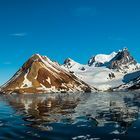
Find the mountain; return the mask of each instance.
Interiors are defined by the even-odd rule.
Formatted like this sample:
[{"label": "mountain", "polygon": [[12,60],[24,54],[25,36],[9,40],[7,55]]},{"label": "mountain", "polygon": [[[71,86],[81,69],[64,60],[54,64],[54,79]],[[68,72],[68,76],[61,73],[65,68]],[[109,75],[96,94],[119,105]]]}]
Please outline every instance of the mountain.
[{"label": "mountain", "polygon": [[113,70],[105,67],[98,67],[86,65],[80,64],[71,59],[66,59],[61,67],[66,69],[67,71],[72,73],[77,77],[83,81],[88,84],[92,87],[96,87],[97,89],[101,91],[105,91],[120,85],[124,83],[122,82],[123,76],[123,74],[119,72]]},{"label": "mountain", "polygon": [[126,73],[136,70],[138,70],[140,67],[140,66],[133,57],[134,56],[131,56],[127,48],[124,48],[124,49],[120,51],[116,54],[114,58],[113,58],[106,64],[108,68],[116,70],[121,72]]},{"label": "mountain", "polygon": [[138,70],[140,69],[140,64],[136,62],[136,61],[133,57],[129,52],[127,48],[123,48],[125,49],[120,50],[116,53],[117,52],[112,52],[112,53],[108,55],[106,54],[98,54],[94,56],[89,59],[87,64],[84,65],[77,62],[69,58],[67,58],[64,62],[63,67],[70,70],[71,71],[83,70],[83,71],[89,68],[94,67],[105,67],[112,70],[126,74],[127,73],[129,73],[133,71]]},{"label": "mountain", "polygon": [[123,73],[127,73],[132,71],[137,70],[140,68],[140,66],[129,52],[127,48],[123,48],[125,49],[120,50],[116,53],[117,52],[112,52],[110,55],[100,54],[97,55],[92,57],[88,62],[89,67],[90,66],[101,67],[103,66],[113,70],[118,71]]},{"label": "mountain", "polygon": [[123,84],[122,78],[123,80],[123,74],[119,72],[116,72],[107,68],[103,67],[91,67],[87,68],[84,70],[80,70],[72,72],[80,79],[91,86],[91,87],[95,87],[96,88],[100,91],[105,91],[118,86],[122,84]]},{"label": "mountain", "polygon": [[108,55],[106,54],[98,54],[94,56],[89,59],[88,64],[89,66],[93,66],[98,67],[106,65],[104,64],[110,61],[111,59],[115,57],[117,53],[116,52],[112,52],[112,53]]},{"label": "mountain", "polygon": [[2,92],[7,93],[14,93],[12,92],[21,93],[39,93],[58,92],[79,92],[77,91],[86,92],[90,92],[91,90],[91,88],[87,84],[80,80],[74,75],[73,74],[68,72],[64,69],[60,67],[60,66],[57,62],[51,61],[48,57],[42,56],[38,54],[35,54],[24,63],[23,65],[7,83],[2,86]]},{"label": "mountain", "polygon": [[64,63],[61,67],[67,70],[70,70],[72,72],[77,71],[81,71],[82,70],[83,71],[89,66],[81,64],[75,61],[70,58],[67,58],[64,62]]},{"label": "mountain", "polygon": [[89,59],[88,63],[84,65],[77,62],[69,58],[65,60],[63,65],[61,67],[65,68],[68,71],[75,74],[78,78],[89,84],[89,85],[97,88],[97,89],[102,91],[111,90],[111,89],[119,86],[125,84],[125,83],[123,80],[124,76],[129,73],[132,72],[136,71],[140,69],[140,65],[134,59],[130,54],[127,48],[124,48],[116,53],[114,52],[108,55],[104,54],[100,54],[96,55]]},{"label": "mountain", "polygon": [[136,61],[130,53],[127,48],[125,48],[117,52],[114,52],[108,55],[104,54],[98,54],[89,59],[88,64],[81,64],[69,58],[65,60],[63,65],[59,65],[56,61],[52,61],[47,57],[36,54],[27,60],[24,64],[16,73],[7,83],[3,85],[0,91],[7,93],[17,92],[20,93],[37,93],[60,92],[79,92],[77,91],[85,92],[89,92],[92,90],[106,91],[119,89],[118,90],[136,89],[140,87],[140,64],[136,62]]}]

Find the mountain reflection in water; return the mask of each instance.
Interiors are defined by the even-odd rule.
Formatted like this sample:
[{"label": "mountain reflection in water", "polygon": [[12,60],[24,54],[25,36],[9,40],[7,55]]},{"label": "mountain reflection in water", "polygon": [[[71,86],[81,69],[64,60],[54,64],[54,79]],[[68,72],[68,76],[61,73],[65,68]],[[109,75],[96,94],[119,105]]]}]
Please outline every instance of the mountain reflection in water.
[{"label": "mountain reflection in water", "polygon": [[[71,93],[67,94],[42,94],[36,95],[32,94],[26,95],[1,95],[0,100],[4,105],[0,105],[0,106],[6,106],[12,109],[13,112],[11,113],[14,117],[13,121],[20,121],[15,124],[21,125],[20,129],[13,124],[14,126],[5,125],[9,131],[15,131],[12,133],[10,133],[11,137],[22,139],[26,138],[33,139],[53,139],[60,140],[75,139],[73,140],[80,139],[94,140],[101,139],[140,139],[139,131],[140,131],[139,117],[140,95],[139,93],[121,93],[83,93],[75,94]],[[0,138],[8,139],[8,137],[4,135],[4,128],[0,127],[1,132],[0,134]],[[1,119],[3,117],[4,119],[0,120],[0,121],[6,121],[4,117],[0,115]],[[12,123],[12,119],[7,120]]]}]

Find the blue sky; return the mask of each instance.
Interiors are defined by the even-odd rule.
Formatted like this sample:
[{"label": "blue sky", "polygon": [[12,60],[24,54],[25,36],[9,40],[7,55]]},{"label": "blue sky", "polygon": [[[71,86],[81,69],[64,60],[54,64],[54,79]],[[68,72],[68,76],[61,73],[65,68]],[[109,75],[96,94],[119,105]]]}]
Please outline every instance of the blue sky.
[{"label": "blue sky", "polygon": [[75,60],[81,63],[87,63],[88,59],[93,55],[100,53],[104,53],[108,54],[112,52],[112,51],[116,51],[126,46],[127,46],[136,60],[140,61],[140,56],[139,58],[140,50],[140,0],[0,0],[0,48],[1,52],[0,57],[0,84],[4,83],[8,78],[14,74],[17,70],[31,55],[35,53],[39,53],[43,55],[46,55],[52,59],[62,63],[65,58],[70,57]]}]

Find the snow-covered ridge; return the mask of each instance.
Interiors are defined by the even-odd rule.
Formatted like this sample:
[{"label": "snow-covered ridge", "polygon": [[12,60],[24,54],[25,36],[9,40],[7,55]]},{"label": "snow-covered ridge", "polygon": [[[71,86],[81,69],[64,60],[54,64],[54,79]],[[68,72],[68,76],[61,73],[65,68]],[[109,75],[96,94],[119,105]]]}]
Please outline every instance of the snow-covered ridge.
[{"label": "snow-covered ridge", "polygon": [[140,88],[140,66],[129,52],[127,48],[123,48],[125,49],[120,50],[116,53],[115,51],[108,55],[104,54],[98,54],[90,59],[87,64],[81,64],[69,58],[65,60],[63,65],[59,65],[56,61],[53,61],[46,56],[42,56],[38,54],[33,55],[32,57],[27,60],[19,70],[6,84],[2,86],[2,89],[9,91],[17,91],[21,93],[24,92],[32,92],[36,93],[41,92],[56,92],[67,91],[71,92],[80,91],[91,91],[91,89],[96,89],[100,91],[107,91],[111,90],[111,91],[115,88],[122,89],[135,88]]},{"label": "snow-covered ridge", "polygon": [[64,62],[64,63],[61,67],[67,70],[74,71],[82,71],[80,70],[84,71],[87,67],[88,69],[88,65],[81,64],[75,61],[70,58],[67,58]]},{"label": "snow-covered ridge", "polygon": [[[98,54],[92,57],[88,62],[88,64],[82,64],[78,63],[71,59],[66,59],[62,67],[69,71],[73,72],[76,76],[85,82],[101,91],[111,90],[116,87],[117,87],[126,83],[125,79],[127,74],[135,72],[140,70],[140,66],[130,54],[127,48],[123,48],[125,49],[120,50],[116,53],[117,52],[112,52],[112,53],[108,55],[104,54]],[[132,81],[134,76],[135,79],[134,73],[133,76],[130,76],[131,78]]]},{"label": "snow-covered ridge", "polygon": [[94,66],[98,63],[104,64],[104,63],[108,62],[113,58],[115,57],[117,53],[116,52],[112,52],[112,53],[108,55],[106,54],[98,54],[90,58],[90,61],[89,59],[88,64],[89,66],[94,65]]}]

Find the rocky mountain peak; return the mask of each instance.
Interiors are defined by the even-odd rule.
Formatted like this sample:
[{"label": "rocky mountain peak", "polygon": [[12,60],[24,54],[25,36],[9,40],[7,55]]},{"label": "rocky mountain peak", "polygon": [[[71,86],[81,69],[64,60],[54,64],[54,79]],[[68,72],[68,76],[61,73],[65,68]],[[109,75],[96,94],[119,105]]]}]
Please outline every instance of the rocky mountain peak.
[{"label": "rocky mountain peak", "polygon": [[71,58],[66,58],[64,61],[65,66],[67,64],[68,64],[73,61]]},{"label": "rocky mountain peak", "polygon": [[78,63],[71,59],[72,58],[69,58],[65,59],[63,66],[64,66],[64,67],[69,69],[78,64]]},{"label": "rocky mountain peak", "polygon": [[121,50],[117,53],[117,55],[110,61],[115,60],[119,60],[117,61],[122,60],[123,63],[127,63],[128,61],[132,61],[133,60],[136,64],[136,62],[132,56],[130,54],[127,48],[125,48]]},{"label": "rocky mountain peak", "polygon": [[23,70],[26,69],[30,68],[31,66],[34,62],[38,62],[42,60],[40,58],[42,57],[38,54],[35,54],[33,55],[23,64],[22,68]]},{"label": "rocky mountain peak", "polygon": [[125,73],[130,70],[130,71],[138,69],[138,66],[136,61],[133,57],[129,52],[127,48],[123,48],[125,49],[120,50],[115,57],[111,59],[109,63],[107,65],[108,68],[112,69],[116,69],[117,71],[121,71]]}]

